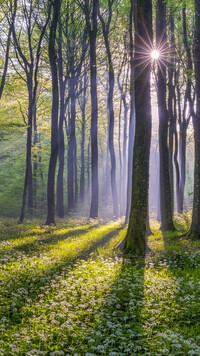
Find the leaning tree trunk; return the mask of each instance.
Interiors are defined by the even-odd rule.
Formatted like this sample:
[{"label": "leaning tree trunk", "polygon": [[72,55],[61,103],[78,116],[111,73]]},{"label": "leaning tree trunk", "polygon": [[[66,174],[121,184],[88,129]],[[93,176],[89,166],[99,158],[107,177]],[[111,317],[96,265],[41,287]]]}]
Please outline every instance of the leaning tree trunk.
[{"label": "leaning tree trunk", "polygon": [[[135,31],[135,101],[136,117],[135,136],[133,158],[132,185],[131,206],[128,228],[126,238],[125,248],[133,253],[145,254],[146,245],[147,226],[148,210],[149,171],[150,144],[151,140],[151,108],[150,85],[150,78],[151,66],[150,59],[148,55],[152,40],[152,4],[151,0],[140,0],[137,4]],[[147,53],[147,57],[144,64],[144,59],[142,54],[141,56],[141,48],[144,48],[144,53]]]},{"label": "leaning tree trunk", "polygon": [[195,154],[194,180],[194,189],[193,206],[192,223],[190,228],[189,235],[192,238],[200,238],[200,198],[199,200],[200,194],[200,68],[199,64],[200,52],[200,15],[199,17],[200,11],[200,0],[195,0],[195,23],[194,56],[195,77],[196,91],[196,114],[193,119],[194,127]]},{"label": "leaning tree trunk", "polygon": [[59,16],[60,12],[60,0],[53,3],[53,17],[50,29],[49,44],[49,58],[51,70],[52,80],[52,100],[51,123],[51,153],[50,158],[48,175],[47,196],[47,214],[46,225],[55,224],[55,174],[58,152],[58,120],[59,102],[59,98],[58,75],[57,68],[55,43],[56,37],[56,30]]},{"label": "leaning tree trunk", "polygon": [[7,39],[6,43],[5,56],[4,66],[3,71],[1,76],[0,89],[0,101],[2,96],[5,84],[8,67],[9,57],[10,52],[11,36],[13,29],[15,21],[16,14],[17,8],[17,0],[14,0],[14,4],[12,4],[10,1],[11,6],[11,10],[13,5],[13,10],[11,21],[9,27]]},{"label": "leaning tree trunk", "polygon": [[[160,205],[161,211],[161,226],[162,230],[175,230],[172,215],[172,206],[170,181],[169,170],[169,166],[168,133],[168,114],[166,104],[166,61],[162,57],[162,61],[159,61],[158,66],[158,74],[157,72],[158,82],[157,84],[158,88],[158,102],[159,124],[159,142],[160,164],[160,197],[161,201]],[[166,45],[167,41],[166,26],[166,2],[163,0],[157,0],[156,23],[156,36],[157,48],[161,47],[163,52],[163,57],[165,56],[167,57],[167,49]]]}]

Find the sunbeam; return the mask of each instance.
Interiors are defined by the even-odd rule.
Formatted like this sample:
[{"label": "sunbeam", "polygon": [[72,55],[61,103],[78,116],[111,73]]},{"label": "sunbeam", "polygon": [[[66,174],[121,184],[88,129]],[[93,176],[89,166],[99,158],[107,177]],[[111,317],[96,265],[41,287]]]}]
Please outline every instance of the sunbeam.
[{"label": "sunbeam", "polygon": [[151,56],[152,60],[156,61],[157,60],[159,59],[160,55],[160,54],[159,50],[155,49],[153,51],[152,49]]}]

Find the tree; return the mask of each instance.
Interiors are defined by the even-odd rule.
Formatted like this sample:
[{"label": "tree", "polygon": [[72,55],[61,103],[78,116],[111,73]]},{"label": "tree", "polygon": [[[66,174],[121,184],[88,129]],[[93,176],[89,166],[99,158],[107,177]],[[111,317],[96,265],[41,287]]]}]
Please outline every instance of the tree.
[{"label": "tree", "polygon": [[119,215],[118,198],[118,194],[116,184],[116,162],[114,146],[114,109],[113,102],[114,80],[114,70],[111,51],[110,47],[109,38],[110,27],[112,18],[112,7],[114,0],[108,0],[108,19],[106,23],[100,11],[99,12],[99,17],[101,22],[105,45],[108,64],[108,81],[109,85],[108,94],[108,101],[109,123],[109,140],[108,138],[109,145],[109,149],[111,161],[111,184],[113,203],[113,214],[116,219]]},{"label": "tree", "polygon": [[56,36],[56,31],[59,17],[60,13],[61,0],[57,0],[52,3],[53,12],[53,16],[50,28],[49,43],[48,51],[51,70],[52,82],[52,100],[51,123],[51,152],[49,164],[48,178],[47,193],[47,214],[46,225],[55,224],[55,174],[58,152],[58,123],[59,101],[59,93],[58,78],[57,59],[56,61],[57,55],[55,46]]},{"label": "tree", "polygon": [[[127,102],[127,98],[129,71],[129,66],[127,62],[127,53],[126,46],[127,48],[126,39],[126,32],[124,38],[124,51],[122,63],[117,77],[118,87],[120,91],[121,95],[120,102],[119,121],[119,125],[118,132],[119,130],[118,141],[119,150],[120,172],[119,193],[120,211],[120,215],[124,215],[127,187],[127,135],[128,113],[129,107]],[[124,113],[123,142],[123,155],[121,155],[121,122],[122,102],[123,104]],[[122,84],[120,81],[120,77],[122,73],[122,69],[124,69],[123,78]],[[123,156],[123,161],[122,159]]]},{"label": "tree", "polygon": [[194,189],[193,206],[192,221],[189,233],[190,238],[200,238],[200,68],[199,64],[200,52],[200,15],[199,17],[200,11],[200,0],[195,0],[195,23],[194,46],[194,66],[195,70],[196,98],[196,113],[193,118],[194,131],[195,153],[194,181]]},{"label": "tree", "polygon": [[89,0],[85,0],[83,4],[79,1],[78,2],[82,9],[85,16],[86,24],[89,37],[89,42],[90,50],[89,48],[90,64],[90,69],[91,103],[91,170],[92,175],[91,179],[92,187],[92,191],[90,211],[90,217],[94,218],[98,217],[98,201],[99,197],[98,170],[98,144],[97,135],[98,109],[97,86],[97,72],[96,49],[97,27],[97,19],[99,4],[99,0],[94,0],[90,2]]},{"label": "tree", "polygon": [[16,15],[17,5],[17,0],[14,0],[14,6],[10,0],[10,6],[9,11],[11,14],[11,19],[9,19],[9,15],[7,13],[6,16],[8,19],[9,27],[8,32],[5,49],[5,58],[3,72],[1,77],[0,88],[0,101],[1,99],[5,83],[7,71],[8,69],[9,56],[10,50],[11,40],[11,36],[13,32],[14,24]]},{"label": "tree", "polygon": [[86,104],[87,98],[86,96],[88,83],[87,85],[87,74],[86,69],[85,67],[84,74],[84,75],[80,84],[80,89],[81,93],[83,90],[83,93],[79,100],[79,104],[81,111],[82,116],[81,125],[81,164],[80,183],[80,199],[82,204],[84,204],[85,196],[85,138],[86,118]]},{"label": "tree", "polygon": [[131,0],[130,16],[129,23],[130,50],[129,48],[130,54],[130,111],[129,132],[128,154],[128,162],[127,183],[127,195],[126,210],[125,223],[127,223],[129,218],[131,203],[131,188],[132,180],[131,175],[132,171],[133,151],[134,140],[135,132],[135,99],[134,84],[135,66],[133,54],[134,45],[133,40],[133,27],[134,5],[134,0]]},{"label": "tree", "polygon": [[183,41],[186,54],[186,67],[185,71],[186,81],[186,87],[184,91],[184,105],[183,109],[182,118],[179,123],[180,127],[180,172],[181,172],[180,179],[180,211],[182,214],[183,210],[184,196],[186,176],[186,150],[187,130],[189,123],[194,111],[193,106],[193,102],[191,94],[192,94],[192,74],[193,70],[192,57],[190,46],[188,40],[186,21],[186,4],[184,1],[182,11],[183,33]]},{"label": "tree", "polygon": [[62,12],[59,18],[58,51],[59,88],[60,90],[60,107],[59,130],[59,166],[57,184],[57,212],[59,217],[64,217],[64,189],[63,184],[64,162],[64,149],[65,151],[64,141],[63,126],[64,120],[66,125],[67,139],[68,143],[67,148],[67,181],[68,211],[73,211],[75,207],[75,194],[74,183],[76,179],[76,166],[77,164],[75,156],[76,134],[76,106],[78,82],[79,82],[83,63],[88,47],[88,37],[85,25],[80,18],[80,10],[74,2],[68,0],[63,6]]},{"label": "tree", "polygon": [[167,44],[166,21],[166,2],[163,0],[157,0],[156,19],[156,41],[157,47],[161,53],[161,60],[158,61],[157,81],[158,97],[158,103],[159,125],[159,146],[160,168],[160,193],[161,225],[162,230],[175,230],[172,217],[172,197],[170,184],[169,167],[169,161],[168,138],[168,113],[166,105],[166,77],[167,55]]},{"label": "tree", "polygon": [[[133,158],[131,207],[128,228],[126,238],[125,249],[134,253],[145,254],[145,249],[147,229],[148,207],[149,170],[150,143],[151,141],[151,109],[150,86],[150,78],[151,66],[150,53],[152,45],[152,4],[151,0],[141,0],[137,2],[135,30],[135,105],[136,115],[135,136]],[[144,56],[146,57],[144,61]]]},{"label": "tree", "polygon": [[[21,211],[19,221],[23,222],[25,211],[27,188],[28,186],[28,206],[31,207],[33,206],[32,172],[31,152],[32,150],[32,134],[33,114],[36,103],[36,99],[38,84],[38,79],[39,63],[40,59],[42,42],[44,37],[49,20],[50,10],[48,10],[48,14],[44,21],[44,24],[40,25],[37,22],[38,8],[40,4],[31,0],[29,4],[23,2],[21,10],[24,16],[27,34],[23,32],[24,28],[21,24],[21,29],[17,32],[18,26],[14,25],[13,21],[12,30],[15,54],[18,62],[25,74],[25,79],[20,73],[20,76],[26,84],[28,93],[28,103],[27,126],[27,134],[26,157],[26,167],[23,193]],[[39,28],[41,26],[39,37],[36,42],[33,37],[33,32],[37,23]],[[24,44],[24,40],[27,35],[28,42],[28,51]],[[16,69],[14,62],[12,62],[14,69]]]}]

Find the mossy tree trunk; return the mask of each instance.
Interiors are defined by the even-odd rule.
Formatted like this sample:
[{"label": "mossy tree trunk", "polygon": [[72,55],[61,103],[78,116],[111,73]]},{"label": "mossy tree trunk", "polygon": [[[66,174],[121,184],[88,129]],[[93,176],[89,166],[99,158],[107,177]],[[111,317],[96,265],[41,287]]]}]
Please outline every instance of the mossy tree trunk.
[{"label": "mossy tree trunk", "polygon": [[[135,135],[133,158],[132,183],[131,206],[128,228],[126,238],[125,249],[133,253],[145,254],[146,245],[147,226],[148,212],[148,201],[149,179],[149,164],[151,133],[151,108],[150,85],[150,73],[151,69],[150,50],[152,43],[152,4],[151,0],[140,0],[137,2],[135,31],[135,108],[136,112]],[[146,61],[144,61],[144,52],[146,55]]]}]

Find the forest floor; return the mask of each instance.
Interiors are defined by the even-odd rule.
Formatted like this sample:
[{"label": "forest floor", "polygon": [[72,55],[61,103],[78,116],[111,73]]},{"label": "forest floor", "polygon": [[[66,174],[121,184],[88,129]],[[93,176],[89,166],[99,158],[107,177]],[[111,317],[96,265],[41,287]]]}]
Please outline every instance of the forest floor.
[{"label": "forest floor", "polygon": [[122,221],[110,222],[81,219],[67,219],[52,227],[45,226],[37,220],[19,226],[12,220],[0,221],[0,355],[36,355],[83,355],[87,356],[100,355],[200,355],[200,241],[190,241],[180,235],[184,228],[182,221],[178,221],[179,232],[162,234],[157,223],[152,221],[152,234],[148,239],[150,251],[146,257],[135,260],[122,255],[119,248],[127,230]]}]

